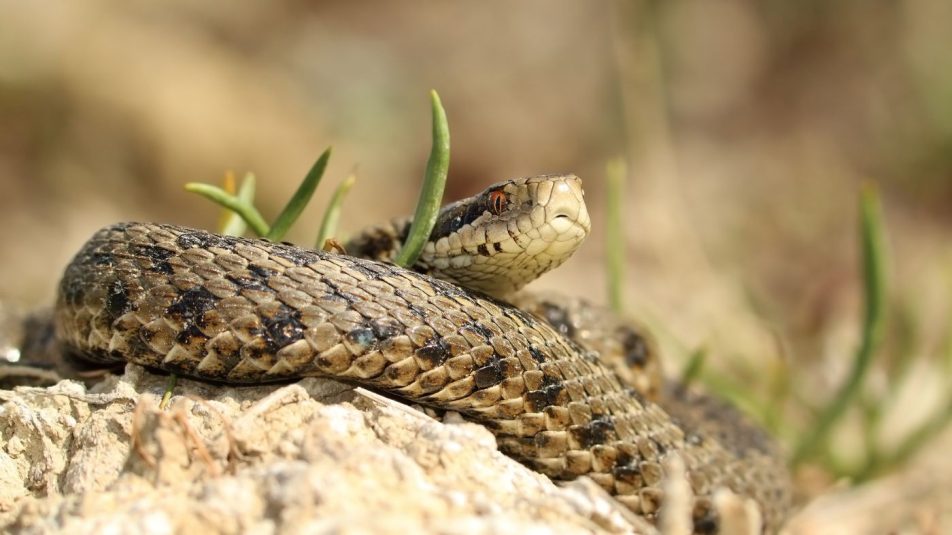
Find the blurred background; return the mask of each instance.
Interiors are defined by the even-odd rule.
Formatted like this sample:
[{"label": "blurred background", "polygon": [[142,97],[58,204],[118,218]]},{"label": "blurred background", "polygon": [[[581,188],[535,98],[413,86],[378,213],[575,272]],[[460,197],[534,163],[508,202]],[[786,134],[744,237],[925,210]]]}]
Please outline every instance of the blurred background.
[{"label": "blurred background", "polygon": [[[800,400],[768,424],[783,436],[795,435],[813,400],[822,400],[844,378],[858,342],[862,294],[857,215],[858,193],[866,183],[880,192],[888,239],[889,309],[886,341],[866,395],[888,394],[890,402],[875,433],[888,442],[945,407],[952,314],[952,4],[943,0],[880,1],[684,0],[653,2],[484,1],[479,3],[294,1],[216,5],[181,1],[56,3],[1,0],[0,21],[0,300],[27,305],[48,303],[64,263],[97,228],[121,220],[146,220],[214,228],[220,214],[213,205],[181,189],[186,181],[220,182],[226,171],[257,173],[260,211],[273,218],[323,148],[335,148],[324,183],[290,238],[310,245],[332,187],[352,171],[359,180],[344,205],[341,233],[412,211],[430,143],[428,90],[437,89],[448,113],[453,148],[447,198],[465,197],[500,179],[531,174],[574,172],[583,178],[594,223],[593,236],[573,260],[536,283],[605,302],[605,167],[610,158],[624,157],[628,171],[623,202],[627,248],[625,299],[628,313],[652,327],[675,374],[692,353],[705,352],[705,367],[767,396],[775,369],[800,369],[791,399]],[[845,425],[837,434],[839,462],[848,466],[862,428]],[[825,470],[824,485],[836,479],[837,470]]]}]

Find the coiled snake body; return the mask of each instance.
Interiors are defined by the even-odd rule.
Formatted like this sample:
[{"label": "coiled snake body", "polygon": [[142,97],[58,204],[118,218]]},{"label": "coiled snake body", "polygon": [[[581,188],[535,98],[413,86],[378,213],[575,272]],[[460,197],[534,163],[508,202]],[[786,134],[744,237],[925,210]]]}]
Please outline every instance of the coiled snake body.
[{"label": "coiled snake body", "polygon": [[[507,182],[444,209],[421,263],[423,271],[466,281],[473,290],[384,262],[310,250],[263,240],[224,236],[165,224],[121,223],[100,230],[85,245],[64,271],[55,312],[57,336],[73,349],[98,362],[129,361],[191,377],[233,383],[254,383],[310,376],[334,377],[437,408],[454,410],[492,430],[502,451],[552,478],[566,480],[586,474],[637,513],[654,517],[662,502],[663,457],[675,451],[684,459],[695,496],[695,529],[717,530],[711,492],[722,486],[759,501],[768,526],[775,526],[786,512],[789,491],[784,467],[763,442],[739,436],[733,445],[715,436],[750,430],[729,416],[706,423],[703,409],[683,396],[668,396],[671,413],[653,400],[652,382],[625,381],[598,351],[620,344],[631,352],[633,344],[571,332],[579,315],[573,302],[529,300],[519,308],[484,292],[507,294],[538,274],[562,262],[588,232],[588,218],[577,177],[538,177]],[[347,249],[384,260],[401,240],[402,222],[370,231],[351,242]],[[595,320],[627,334],[623,323],[599,312]],[[514,266],[518,276],[499,267],[501,259]]]}]

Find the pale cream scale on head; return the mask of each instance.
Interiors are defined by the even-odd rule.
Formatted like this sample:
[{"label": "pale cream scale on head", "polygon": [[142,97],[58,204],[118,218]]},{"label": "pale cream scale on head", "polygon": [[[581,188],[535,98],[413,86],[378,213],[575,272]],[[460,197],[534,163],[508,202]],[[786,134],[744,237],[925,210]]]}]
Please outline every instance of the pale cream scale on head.
[{"label": "pale cream scale on head", "polygon": [[543,273],[563,263],[582,242],[590,230],[590,219],[584,202],[581,180],[573,175],[546,175],[511,180],[495,185],[478,195],[446,206],[442,211],[433,234],[434,238],[425,248],[418,263],[435,275],[490,294],[502,296],[515,291]]}]

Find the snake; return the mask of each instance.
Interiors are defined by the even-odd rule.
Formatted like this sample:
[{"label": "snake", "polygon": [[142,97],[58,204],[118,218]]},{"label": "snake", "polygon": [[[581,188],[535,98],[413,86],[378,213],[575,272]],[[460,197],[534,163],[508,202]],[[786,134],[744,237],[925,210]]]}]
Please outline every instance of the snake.
[{"label": "snake", "polygon": [[573,175],[545,175],[503,181],[476,195],[444,206],[416,265],[410,270],[391,263],[411,226],[406,218],[368,229],[345,244],[346,255],[260,239],[229,236],[169,224],[124,222],[98,230],[68,264],[59,284],[54,313],[55,335],[69,351],[89,361],[106,364],[129,362],[200,380],[232,384],[256,384],[320,376],[358,385],[413,404],[456,413],[491,430],[501,452],[558,482],[588,476],[634,513],[656,520],[665,501],[666,458],[676,453],[683,460],[694,497],[692,512],[695,532],[712,534],[720,528],[713,495],[721,487],[758,502],[767,530],[776,529],[789,509],[790,481],[782,460],[765,434],[723,404],[661,379],[656,354],[647,336],[622,318],[579,300],[555,295],[532,296],[520,288],[565,261],[586,237],[591,226],[580,179]]}]

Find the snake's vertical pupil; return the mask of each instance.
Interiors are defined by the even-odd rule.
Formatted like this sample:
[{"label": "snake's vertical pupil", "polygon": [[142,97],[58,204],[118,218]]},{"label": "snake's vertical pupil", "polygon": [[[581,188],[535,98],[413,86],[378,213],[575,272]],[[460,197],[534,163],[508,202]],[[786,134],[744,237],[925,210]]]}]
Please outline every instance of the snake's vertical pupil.
[{"label": "snake's vertical pupil", "polygon": [[506,198],[506,194],[502,190],[497,190],[490,192],[490,198],[489,196],[491,211],[492,209],[493,214],[498,215],[503,212]]}]

